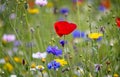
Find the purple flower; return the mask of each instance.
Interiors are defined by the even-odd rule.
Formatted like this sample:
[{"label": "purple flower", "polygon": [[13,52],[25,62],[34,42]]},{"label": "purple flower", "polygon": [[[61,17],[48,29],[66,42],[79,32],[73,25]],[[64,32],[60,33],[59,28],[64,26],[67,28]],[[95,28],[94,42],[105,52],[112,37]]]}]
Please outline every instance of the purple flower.
[{"label": "purple flower", "polygon": [[48,63],[47,67],[49,68],[47,69],[51,69],[58,70],[56,69],[60,68],[60,63],[59,63],[55,61],[50,61],[52,62]]},{"label": "purple flower", "polygon": [[95,69],[95,73],[96,72],[100,71],[102,64],[94,64]]},{"label": "purple flower", "polygon": [[98,8],[99,11],[104,12],[106,9],[104,6],[100,5]]},{"label": "purple flower", "polygon": [[66,42],[67,43],[65,40],[60,40],[60,44],[61,44],[63,48]]},{"label": "purple flower", "polygon": [[61,8],[60,11],[61,14],[68,15],[69,11],[69,9],[67,8]]},{"label": "purple flower", "polygon": [[99,41],[103,40],[102,39],[102,37],[100,37],[96,40]]},{"label": "purple flower", "polygon": [[17,47],[21,45],[21,41],[14,41],[14,46]]},{"label": "purple flower", "polygon": [[1,13],[5,10],[6,4],[5,3],[1,5],[0,6],[0,13]]},{"label": "purple flower", "polygon": [[49,53],[52,53],[53,55],[60,56],[62,55],[62,50],[60,48],[59,50],[57,46],[53,46],[52,48],[52,46],[48,46],[46,51]]},{"label": "purple flower", "polygon": [[47,3],[47,0],[35,0],[35,4],[40,6],[44,6],[47,5],[48,1]]},{"label": "purple flower", "polygon": [[11,13],[9,17],[11,19],[15,19],[16,18],[16,14],[15,13]]},{"label": "purple flower", "polygon": [[84,32],[80,32],[79,30],[75,30],[72,34],[73,38],[85,38],[86,36]]},{"label": "purple flower", "polygon": [[15,41],[16,38],[14,34],[4,34],[2,38],[2,40],[7,42],[11,42]]}]

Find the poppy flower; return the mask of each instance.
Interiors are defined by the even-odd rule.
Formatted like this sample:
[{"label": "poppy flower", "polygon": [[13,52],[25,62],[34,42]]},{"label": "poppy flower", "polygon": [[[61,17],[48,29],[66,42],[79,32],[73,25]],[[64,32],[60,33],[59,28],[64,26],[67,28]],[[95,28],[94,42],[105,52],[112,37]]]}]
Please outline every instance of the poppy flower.
[{"label": "poppy flower", "polygon": [[76,24],[67,22],[68,21],[58,21],[54,24],[54,28],[57,34],[61,37],[64,35],[67,35],[74,31],[76,28],[77,27]]},{"label": "poppy flower", "polygon": [[107,9],[109,9],[111,4],[110,5],[110,0],[103,0],[101,1],[101,5],[102,5]]},{"label": "poppy flower", "polygon": [[120,27],[120,18],[116,18],[116,22],[119,29]]}]

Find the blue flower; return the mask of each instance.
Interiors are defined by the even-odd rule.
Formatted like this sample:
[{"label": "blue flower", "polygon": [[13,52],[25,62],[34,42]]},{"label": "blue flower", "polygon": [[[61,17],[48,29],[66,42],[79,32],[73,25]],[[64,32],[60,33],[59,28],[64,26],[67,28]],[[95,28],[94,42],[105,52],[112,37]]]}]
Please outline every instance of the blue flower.
[{"label": "blue flower", "polygon": [[67,8],[61,8],[60,11],[61,14],[63,14],[67,15],[69,11],[69,9]]},{"label": "blue flower", "polygon": [[99,41],[103,40],[102,39],[102,37],[100,37],[96,40]]},{"label": "blue flower", "polygon": [[75,30],[72,34],[73,38],[85,38],[85,36],[86,36],[84,32],[80,32],[79,30]]},{"label": "blue flower", "polygon": [[47,69],[51,69],[58,70],[56,69],[60,68],[60,63],[59,63],[55,61],[50,61],[52,62],[48,63],[47,67],[49,68]]},{"label": "blue flower", "polygon": [[100,5],[98,9],[99,11],[104,12],[106,9],[104,6]]},{"label": "blue flower", "polygon": [[48,46],[46,51],[49,53],[53,53],[51,54],[58,56],[62,55],[62,50],[60,48],[59,50],[57,46],[53,46],[52,48],[52,46]]},{"label": "blue flower", "polygon": [[64,40],[60,40],[60,44],[61,44],[63,48],[64,46],[67,42]]}]

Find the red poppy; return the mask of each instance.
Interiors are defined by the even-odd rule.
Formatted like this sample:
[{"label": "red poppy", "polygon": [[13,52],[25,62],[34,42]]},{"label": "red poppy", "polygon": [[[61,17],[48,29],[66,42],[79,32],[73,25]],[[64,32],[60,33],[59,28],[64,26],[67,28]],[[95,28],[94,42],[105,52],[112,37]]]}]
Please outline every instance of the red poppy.
[{"label": "red poppy", "polygon": [[110,5],[110,0],[102,0],[101,2],[102,6],[103,6],[108,9],[109,9],[111,4]]},{"label": "red poppy", "polygon": [[116,18],[116,22],[118,27],[120,28],[120,18]]},{"label": "red poppy", "polygon": [[67,22],[68,21],[59,21],[54,24],[54,28],[57,34],[61,37],[64,35],[68,35],[69,34],[76,29],[77,25],[76,27],[76,24]]}]

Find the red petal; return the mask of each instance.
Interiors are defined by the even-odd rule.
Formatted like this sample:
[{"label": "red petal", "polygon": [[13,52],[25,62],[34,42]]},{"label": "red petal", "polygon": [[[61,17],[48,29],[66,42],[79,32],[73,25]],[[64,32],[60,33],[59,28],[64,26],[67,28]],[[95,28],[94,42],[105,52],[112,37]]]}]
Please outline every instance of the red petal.
[{"label": "red petal", "polygon": [[116,22],[118,27],[120,28],[120,18],[116,18]]},{"label": "red petal", "polygon": [[72,23],[68,23],[67,21],[59,21],[54,24],[54,28],[57,34],[61,37],[64,35],[68,35],[69,34],[76,29],[77,25],[76,27],[76,24]]}]

